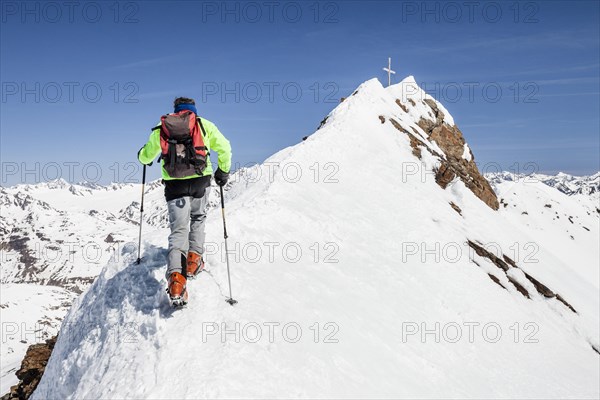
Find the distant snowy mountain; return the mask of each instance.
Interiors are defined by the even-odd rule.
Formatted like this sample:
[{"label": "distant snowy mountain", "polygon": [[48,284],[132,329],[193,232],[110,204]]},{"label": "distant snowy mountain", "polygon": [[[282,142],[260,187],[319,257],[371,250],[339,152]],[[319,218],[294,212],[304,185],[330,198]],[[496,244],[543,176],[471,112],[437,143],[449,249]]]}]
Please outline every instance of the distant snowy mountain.
[{"label": "distant snowy mountain", "polygon": [[509,172],[503,172],[499,173],[490,173],[485,175],[488,180],[494,185],[499,183],[515,181],[541,182],[562,192],[568,195],[574,195],[578,194],[595,196],[595,198],[600,198],[600,172],[590,176],[575,176],[567,174],[561,172],[556,175],[532,174],[516,174]]},{"label": "distant snowy mountain", "polygon": [[[599,263],[600,215],[595,206],[598,174],[588,178],[560,176],[532,182],[499,174],[485,179],[476,168],[475,157],[449,112],[409,78],[385,89],[376,79],[365,82],[326,117],[320,128],[301,143],[278,152],[261,165],[239,172],[228,189],[227,212],[235,308],[225,303],[227,284],[220,212],[210,211],[207,223],[207,272],[191,283],[189,308],[175,312],[169,308],[164,290],[165,250],[168,231],[160,183],[149,185],[142,265],[134,265],[135,247],[121,245],[118,258],[104,254],[94,263],[77,256],[59,267],[33,257],[30,251],[41,239],[104,243],[136,241],[140,185],[122,185],[115,189],[60,183],[2,188],[2,245],[11,261],[2,263],[2,285],[60,285],[71,292],[84,290],[65,317],[55,349],[34,398],[270,398],[274,397],[413,398],[597,398],[599,394]],[[34,304],[33,320],[46,312]],[[214,190],[209,202],[219,204]]]}]

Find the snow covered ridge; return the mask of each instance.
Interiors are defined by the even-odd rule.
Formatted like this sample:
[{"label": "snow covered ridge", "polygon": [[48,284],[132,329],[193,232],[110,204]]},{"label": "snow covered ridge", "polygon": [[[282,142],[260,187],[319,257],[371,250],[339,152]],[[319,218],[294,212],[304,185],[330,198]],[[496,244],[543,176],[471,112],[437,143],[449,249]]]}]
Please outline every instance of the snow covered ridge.
[{"label": "snow covered ridge", "polygon": [[[124,251],[133,251],[137,246],[141,185],[113,183],[108,185],[88,184],[72,184],[62,180],[35,184],[23,184],[10,187],[0,187],[0,257],[1,261],[0,280],[2,287],[2,316],[7,335],[0,350],[1,363],[0,374],[1,380],[0,393],[6,393],[11,385],[16,383],[15,373],[28,345],[45,341],[49,335],[56,335],[62,319],[71,305],[71,299],[86,290],[108,262],[119,261]],[[144,222],[147,227],[167,227],[168,223],[162,183],[158,180],[146,184],[146,192]],[[218,191],[212,190],[210,204],[212,208],[219,204]],[[29,293],[39,293],[45,298],[41,301],[31,301]],[[24,307],[32,308],[25,314],[19,315],[16,311]],[[53,319],[49,320],[42,316],[49,314],[47,310],[52,310]],[[12,296],[4,297],[9,293],[20,293],[20,296]],[[63,300],[63,294],[70,296],[68,301]],[[230,184],[226,189],[226,193],[230,192]]]},{"label": "snow covered ridge", "polygon": [[[144,234],[143,265],[132,265],[135,255],[128,248],[119,259],[108,261],[93,284],[77,299],[65,319],[55,349],[33,398],[317,398],[597,398],[600,393],[598,354],[600,348],[599,315],[599,216],[578,196],[569,196],[543,183],[503,182],[494,191],[472,164],[473,154],[443,107],[431,99],[413,98],[396,85],[386,89],[373,79],[364,83],[330,113],[320,128],[300,144],[279,151],[251,172],[257,178],[232,184],[226,204],[229,241],[241,256],[232,263],[233,296],[240,302],[232,308],[227,302],[227,276],[222,252],[207,254],[207,272],[191,283],[188,309],[173,312],[168,306],[164,285],[166,227],[151,225]],[[297,165],[301,171],[313,171],[316,165],[335,164],[335,174],[326,181],[306,172],[293,180],[286,176],[285,165]],[[212,209],[207,218],[207,241],[218,243],[222,237],[220,214]],[[362,168],[355,148],[360,142],[362,154],[376,155],[370,169]],[[427,179],[401,173],[409,162],[424,169]],[[293,259],[281,250],[290,244],[306,252]],[[182,365],[202,378],[192,379],[181,371]]]}]

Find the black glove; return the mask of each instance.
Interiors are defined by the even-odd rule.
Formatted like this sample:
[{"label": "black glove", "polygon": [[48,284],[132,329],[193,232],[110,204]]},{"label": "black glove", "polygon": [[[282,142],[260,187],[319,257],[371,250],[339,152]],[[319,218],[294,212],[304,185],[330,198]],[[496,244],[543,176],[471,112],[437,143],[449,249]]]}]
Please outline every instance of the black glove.
[{"label": "black glove", "polygon": [[215,181],[219,186],[224,186],[227,182],[229,178],[229,173],[224,172],[219,168],[218,167],[214,175]]},{"label": "black glove", "polygon": [[[141,147],[137,154],[138,158],[139,161],[139,156],[142,150],[143,150],[143,146],[142,149]],[[144,165],[151,166],[152,166],[153,162],[152,161],[148,164],[146,164]]]}]

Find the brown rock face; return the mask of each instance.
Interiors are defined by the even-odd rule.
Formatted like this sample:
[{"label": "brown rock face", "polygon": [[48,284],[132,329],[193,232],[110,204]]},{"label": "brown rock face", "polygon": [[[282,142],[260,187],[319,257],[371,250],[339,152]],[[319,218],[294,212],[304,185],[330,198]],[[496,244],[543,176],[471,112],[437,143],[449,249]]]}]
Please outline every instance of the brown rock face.
[{"label": "brown rock face", "polygon": [[435,120],[421,119],[418,124],[427,134],[429,138],[433,141],[443,150],[446,155],[436,172],[436,182],[444,189],[456,176],[478,197],[491,208],[495,210],[499,209],[499,203],[495,193],[488,182],[480,173],[475,163],[472,153],[469,161],[463,158],[465,142],[463,135],[456,125],[450,126],[444,123],[444,115],[435,102],[430,99],[424,99],[425,103],[431,108],[435,116]]},{"label": "brown rock face", "polygon": [[11,392],[3,396],[0,400],[11,400],[16,399],[23,400],[29,398],[36,388],[43,374],[55,344],[57,338],[56,336],[41,344],[36,344],[29,347],[23,360],[20,369],[15,373],[20,381],[18,385],[12,387]]}]

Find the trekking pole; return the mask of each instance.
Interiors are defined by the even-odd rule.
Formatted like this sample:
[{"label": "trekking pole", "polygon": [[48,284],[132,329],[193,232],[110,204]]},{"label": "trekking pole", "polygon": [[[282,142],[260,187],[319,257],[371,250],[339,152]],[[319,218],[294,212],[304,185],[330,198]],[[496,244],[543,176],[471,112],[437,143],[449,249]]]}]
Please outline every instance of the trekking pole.
[{"label": "trekking pole", "polygon": [[144,194],[145,190],[146,172],[146,167],[148,167],[144,164],[143,168],[142,185],[142,191],[140,209],[139,235],[138,246],[138,255],[137,262],[138,266],[141,262],[141,246],[142,230],[143,216]]},{"label": "trekking pole", "polygon": [[232,306],[238,302],[232,298],[231,280],[230,275],[230,270],[228,252],[227,238],[228,238],[226,227],[225,214],[224,197],[223,190],[223,186],[220,186],[220,190],[221,204],[222,214],[224,233],[225,248],[226,256],[227,271],[229,287],[229,291],[230,297],[226,301]]}]

